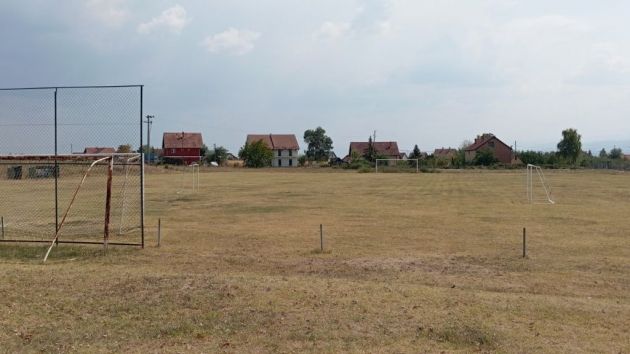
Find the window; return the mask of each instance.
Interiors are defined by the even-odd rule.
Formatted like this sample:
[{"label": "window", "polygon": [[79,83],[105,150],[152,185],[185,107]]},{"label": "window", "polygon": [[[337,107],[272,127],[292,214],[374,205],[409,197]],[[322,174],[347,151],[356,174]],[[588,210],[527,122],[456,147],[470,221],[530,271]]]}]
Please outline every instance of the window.
[{"label": "window", "polygon": [[278,151],[278,157],[282,156],[281,152],[283,151],[279,150]]},{"label": "window", "polygon": [[175,154],[176,149],[171,149],[171,153],[174,154]]},{"label": "window", "polygon": [[488,143],[489,147],[494,148],[495,146],[495,145],[494,141],[492,141]]},{"label": "window", "polygon": [[289,166],[292,167],[293,165],[293,159],[289,159]]},{"label": "window", "polygon": [[293,156],[292,150],[289,150],[289,155],[290,157]]},{"label": "window", "polygon": [[282,160],[280,159],[278,159],[278,166],[281,167],[282,167]]}]

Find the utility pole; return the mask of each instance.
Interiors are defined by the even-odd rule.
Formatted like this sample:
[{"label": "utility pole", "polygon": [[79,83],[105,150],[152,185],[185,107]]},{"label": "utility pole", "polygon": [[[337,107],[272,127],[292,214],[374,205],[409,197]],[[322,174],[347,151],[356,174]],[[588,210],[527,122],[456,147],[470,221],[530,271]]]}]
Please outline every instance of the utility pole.
[{"label": "utility pole", "polygon": [[374,130],[373,137],[373,142],[377,141],[376,140],[376,130]]},{"label": "utility pole", "polygon": [[[146,117],[146,121],[144,121],[147,125],[147,140],[148,160],[150,164],[152,161],[152,151],[150,142],[151,132],[151,127],[153,123],[152,120],[156,117],[153,115],[147,115]],[[142,152],[142,148],[141,146],[141,150]]]}]

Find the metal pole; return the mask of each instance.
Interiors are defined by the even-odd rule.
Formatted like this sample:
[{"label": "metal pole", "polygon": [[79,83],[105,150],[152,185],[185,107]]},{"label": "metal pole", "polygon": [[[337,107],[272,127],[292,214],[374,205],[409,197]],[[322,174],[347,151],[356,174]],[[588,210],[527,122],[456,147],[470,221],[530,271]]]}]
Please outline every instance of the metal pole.
[{"label": "metal pole", "polygon": [[4,223],[4,217],[2,217],[4,216],[0,217],[1,231],[1,235],[3,240],[5,238]]},{"label": "metal pole", "polygon": [[141,150],[141,172],[140,177],[141,189],[140,194],[141,214],[140,219],[141,225],[141,247],[144,248],[145,239],[144,220],[145,201],[144,200],[144,154],[142,153],[143,137],[143,84],[140,87],[140,144]]},{"label": "metal pole", "polygon": [[323,232],[323,226],[324,225],[320,224],[320,244],[321,252],[325,251],[324,250]]},{"label": "metal pole", "polygon": [[107,248],[109,237],[110,216],[111,208],[112,183],[113,175],[113,169],[114,159],[113,155],[110,159],[108,170],[107,184],[106,195],[105,218],[104,231],[104,247]]},{"label": "metal pole", "polygon": [[[58,123],[57,100],[58,90],[59,89],[55,88],[54,95],[54,147],[55,161],[54,159],[55,167],[54,175],[55,191],[55,234],[58,235],[59,227],[59,220],[58,197],[58,183],[59,167],[57,158],[58,154]],[[58,246],[58,237],[56,243]]]},{"label": "metal pole", "polygon": [[526,228],[523,228],[523,255],[522,253],[523,258],[526,258],[527,255],[526,250]]}]

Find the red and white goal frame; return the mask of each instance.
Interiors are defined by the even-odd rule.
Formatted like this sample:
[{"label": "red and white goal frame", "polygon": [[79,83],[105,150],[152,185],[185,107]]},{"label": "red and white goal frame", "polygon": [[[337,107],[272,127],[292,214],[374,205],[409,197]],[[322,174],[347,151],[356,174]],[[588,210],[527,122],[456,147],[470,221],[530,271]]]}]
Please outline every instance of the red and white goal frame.
[{"label": "red and white goal frame", "polygon": [[144,247],[144,159],[142,153],[114,153],[109,154],[29,155],[0,155],[0,210],[1,226],[0,242],[27,242],[42,243],[94,244]]}]

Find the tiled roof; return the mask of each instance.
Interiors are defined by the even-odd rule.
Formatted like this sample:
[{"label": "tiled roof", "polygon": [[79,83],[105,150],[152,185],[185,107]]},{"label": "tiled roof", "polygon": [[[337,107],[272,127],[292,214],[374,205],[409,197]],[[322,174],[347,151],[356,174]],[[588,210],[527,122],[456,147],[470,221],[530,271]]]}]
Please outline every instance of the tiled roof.
[{"label": "tiled roof", "polygon": [[111,147],[86,147],[83,153],[86,154],[109,154],[116,153],[116,149]]},{"label": "tiled roof", "polygon": [[[400,153],[398,147],[397,142],[374,142],[373,144],[376,154],[387,156],[396,156],[398,157]],[[368,152],[369,142],[350,142],[350,155],[352,152],[356,152],[360,155],[363,155]]]},{"label": "tiled roof", "polygon": [[201,148],[203,144],[202,136],[201,133],[185,132],[181,132],[173,133],[165,132],[163,135],[163,142],[162,146],[166,149],[179,148]]},{"label": "tiled roof", "polygon": [[299,145],[296,136],[293,134],[248,134],[246,142],[249,144],[259,141],[263,141],[270,149],[275,150],[299,150]]},{"label": "tiled roof", "polygon": [[437,156],[446,156],[457,153],[457,150],[452,148],[439,148],[434,150],[434,155]]},{"label": "tiled roof", "polygon": [[465,151],[475,151],[482,147],[483,146],[488,142],[493,139],[494,139],[500,143],[511,149],[511,147],[503,142],[495,136],[492,134],[484,134],[476,139],[475,138],[475,143],[474,143],[466,148]]}]

